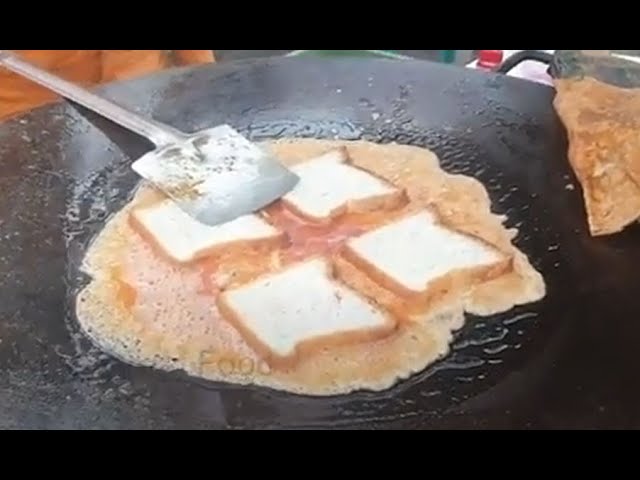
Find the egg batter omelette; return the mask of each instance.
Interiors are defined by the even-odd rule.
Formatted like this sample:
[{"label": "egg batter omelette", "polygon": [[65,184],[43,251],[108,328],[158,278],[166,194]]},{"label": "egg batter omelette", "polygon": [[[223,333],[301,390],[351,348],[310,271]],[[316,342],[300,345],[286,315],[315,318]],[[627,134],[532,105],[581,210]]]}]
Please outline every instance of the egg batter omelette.
[{"label": "egg batter omelette", "polygon": [[[469,177],[449,174],[441,170],[437,157],[428,149],[393,144],[381,145],[363,141],[337,141],[306,139],[284,139],[265,144],[287,165],[293,166],[338,147],[346,147],[353,164],[403,189],[407,201],[393,210],[346,213],[323,225],[307,221],[278,202],[262,212],[269,223],[286,233],[287,241],[267,251],[250,247],[236,248],[186,264],[172,262],[131,222],[131,211],[164,199],[160,194],[143,183],[128,204],[110,219],[87,251],[83,269],[93,278],[77,297],[76,314],[83,331],[102,349],[130,364],[149,366],[162,370],[182,370],[195,377],[237,384],[253,384],[300,394],[321,395],[343,394],[362,389],[381,391],[422,370],[448,353],[453,333],[463,325],[465,312],[484,316],[506,311],[517,305],[537,301],[545,296],[545,281],[512,242],[516,232],[503,227],[504,217],[492,213],[488,194],[481,183]],[[338,276],[399,318],[395,327],[386,335],[364,341],[335,344],[307,352],[290,365],[276,365],[266,359],[220,311],[217,299],[222,292],[318,255],[331,260]],[[441,295],[421,307],[401,298],[398,293],[376,282],[339,254],[346,241],[376,226],[428,207],[449,227],[482,240],[510,258],[509,267],[490,278]],[[416,244],[413,256],[428,255],[427,247]]]}]

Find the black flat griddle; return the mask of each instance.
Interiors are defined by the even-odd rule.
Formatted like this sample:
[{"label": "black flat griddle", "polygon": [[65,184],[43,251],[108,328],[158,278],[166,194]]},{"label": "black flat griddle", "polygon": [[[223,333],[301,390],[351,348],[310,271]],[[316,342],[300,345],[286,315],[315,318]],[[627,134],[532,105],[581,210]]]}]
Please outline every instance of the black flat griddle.
[{"label": "black flat griddle", "polygon": [[168,72],[104,89],[105,95],[188,132],[228,122],[257,140],[285,136],[355,139],[414,144],[435,150],[447,171],[475,176],[488,188],[496,212],[509,215],[507,225],[520,228],[515,241],[547,279],[548,294],[544,301],[489,318],[470,318],[446,359],[384,393],[363,392],[336,398],[307,398],[260,388],[235,387],[191,379],[178,372],[166,373],[122,364],[94,348],[77,329],[72,306],[74,296],[85,280],[77,269],[89,241],[100,231],[106,219],[126,202],[138,179],[129,168],[132,159],[151,147],[135,136],[66,102],[42,109],[0,126],[0,428],[567,428],[619,428],[640,426],[640,390],[636,385],[640,369],[636,354],[640,340],[640,233],[637,226],[611,238],[591,239],[587,231],[580,189],[566,161],[566,134],[552,108],[553,89],[507,77],[421,61],[296,59],[290,58],[227,64]]}]

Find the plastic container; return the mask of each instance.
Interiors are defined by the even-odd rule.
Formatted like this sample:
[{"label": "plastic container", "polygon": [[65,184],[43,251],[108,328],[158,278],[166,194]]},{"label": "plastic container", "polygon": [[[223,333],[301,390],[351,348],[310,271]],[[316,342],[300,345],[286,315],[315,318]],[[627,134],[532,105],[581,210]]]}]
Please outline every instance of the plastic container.
[{"label": "plastic container", "polygon": [[502,50],[480,50],[478,53],[477,64],[477,69],[496,71],[501,64],[504,58],[504,54]]}]

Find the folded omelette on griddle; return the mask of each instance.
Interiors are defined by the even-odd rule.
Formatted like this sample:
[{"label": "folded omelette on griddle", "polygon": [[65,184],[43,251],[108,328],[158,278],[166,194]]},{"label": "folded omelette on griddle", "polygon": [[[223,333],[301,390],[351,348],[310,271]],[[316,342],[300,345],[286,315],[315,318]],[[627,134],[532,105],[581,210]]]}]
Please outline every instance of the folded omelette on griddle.
[{"label": "folded omelette on griddle", "polygon": [[77,316],[84,331],[103,349],[129,363],[167,370],[181,369],[193,376],[232,383],[261,385],[292,392],[319,395],[346,393],[360,389],[382,390],[424,368],[447,353],[454,331],[463,325],[465,311],[485,316],[541,299],[546,292],[543,279],[511,241],[516,232],[503,227],[503,218],[490,212],[489,198],[481,183],[468,177],[446,174],[431,151],[415,147],[364,142],[299,139],[278,141],[265,144],[301,177],[299,185],[284,198],[260,212],[214,227],[199,224],[143,183],[130,203],[110,220],[89,249],[83,266],[93,279],[77,298]]},{"label": "folded omelette on griddle", "polygon": [[640,89],[628,89],[616,87],[591,78],[578,79],[562,79],[556,81],[557,94],[554,101],[555,108],[567,130],[569,143],[569,161],[581,185],[591,234],[595,236],[617,233],[640,217],[640,137],[638,133],[640,125]]}]

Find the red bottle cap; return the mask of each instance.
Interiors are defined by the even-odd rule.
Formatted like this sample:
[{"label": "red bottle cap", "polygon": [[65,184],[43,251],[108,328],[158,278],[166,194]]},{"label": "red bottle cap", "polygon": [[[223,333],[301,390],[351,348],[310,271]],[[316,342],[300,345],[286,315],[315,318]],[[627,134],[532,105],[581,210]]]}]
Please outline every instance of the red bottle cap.
[{"label": "red bottle cap", "polygon": [[477,65],[482,68],[493,69],[497,68],[501,64],[503,60],[503,50],[480,50],[478,53]]}]

